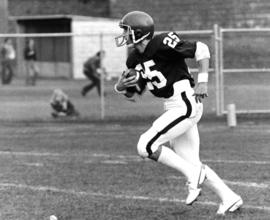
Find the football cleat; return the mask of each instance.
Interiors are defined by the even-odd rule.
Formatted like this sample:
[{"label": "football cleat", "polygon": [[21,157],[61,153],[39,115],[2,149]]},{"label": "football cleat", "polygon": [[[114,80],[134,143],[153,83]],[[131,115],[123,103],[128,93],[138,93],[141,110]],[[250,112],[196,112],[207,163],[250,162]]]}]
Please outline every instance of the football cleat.
[{"label": "football cleat", "polygon": [[188,195],[185,202],[187,206],[188,205],[192,205],[197,199],[199,195],[200,197],[201,189],[199,188],[194,188],[188,184]]},{"label": "football cleat", "polygon": [[224,214],[228,211],[231,212],[235,212],[237,210],[243,205],[243,201],[241,197],[237,195],[238,196],[236,196],[228,201],[221,203],[217,211],[217,215],[226,215]]},{"label": "football cleat", "polygon": [[188,205],[192,205],[197,199],[199,195],[200,197],[201,191],[200,185],[204,182],[204,181],[206,177],[206,172],[204,164],[203,166],[202,164],[198,179],[197,183],[188,183],[188,195],[185,202],[187,206]]}]

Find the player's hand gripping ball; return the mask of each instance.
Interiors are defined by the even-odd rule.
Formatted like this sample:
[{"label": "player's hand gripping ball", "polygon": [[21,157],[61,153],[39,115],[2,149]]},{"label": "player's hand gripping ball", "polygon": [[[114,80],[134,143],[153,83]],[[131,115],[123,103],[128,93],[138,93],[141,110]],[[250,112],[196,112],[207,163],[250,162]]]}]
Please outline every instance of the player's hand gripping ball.
[{"label": "player's hand gripping ball", "polygon": [[128,69],[124,71],[123,74],[125,78],[135,77],[133,78],[135,79],[131,81],[135,82],[136,80],[136,83],[139,79],[140,74],[139,71],[138,71],[135,69]]}]

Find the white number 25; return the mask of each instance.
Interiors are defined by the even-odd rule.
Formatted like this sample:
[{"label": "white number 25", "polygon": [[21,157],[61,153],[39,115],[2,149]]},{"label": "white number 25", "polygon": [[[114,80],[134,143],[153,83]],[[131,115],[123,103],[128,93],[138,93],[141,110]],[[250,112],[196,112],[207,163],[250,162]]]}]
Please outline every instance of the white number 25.
[{"label": "white number 25", "polygon": [[150,81],[151,82],[147,82],[147,86],[149,90],[153,90],[154,88],[154,86],[159,89],[165,86],[166,86],[167,80],[160,71],[151,69],[151,67],[155,66],[155,64],[153,60],[149,60],[149,61],[144,62],[144,68],[145,66],[144,73],[142,73],[142,75],[144,78],[148,78]]},{"label": "white number 25", "polygon": [[168,36],[164,38],[163,43],[166,45],[170,46],[171,48],[175,48],[175,47],[180,40],[178,36],[172,32],[171,32],[167,34],[169,35]]}]

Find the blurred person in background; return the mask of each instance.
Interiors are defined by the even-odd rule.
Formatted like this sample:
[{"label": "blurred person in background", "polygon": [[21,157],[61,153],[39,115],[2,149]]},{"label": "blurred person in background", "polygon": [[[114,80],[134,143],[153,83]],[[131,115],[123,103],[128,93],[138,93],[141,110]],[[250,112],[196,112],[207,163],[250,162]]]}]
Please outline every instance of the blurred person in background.
[{"label": "blurred person in background", "polygon": [[[200,149],[200,139],[197,125],[202,116],[203,110],[202,100],[208,96],[208,74],[210,54],[208,46],[200,41],[190,41],[182,40],[176,32],[166,32],[154,35],[154,22],[151,16],[144,12],[138,11],[133,11],[125,15],[121,20],[119,25],[123,32],[120,36],[116,37],[116,45],[119,46],[127,45],[129,48],[133,48],[126,61],[127,70],[120,76],[118,81],[115,85],[115,91],[131,98],[136,93],[141,94],[146,87],[154,96],[159,98],[164,104],[164,113],[153,122],[148,130],[143,133],[140,137],[137,146],[137,150],[139,155],[144,158],[149,158],[155,161],[175,169],[183,174],[187,178],[188,194],[185,201],[186,205],[192,205],[197,199],[201,192],[201,187],[203,183],[217,194],[221,201],[217,213],[219,215],[225,215],[225,213],[236,211],[243,203],[242,198],[228,187],[220,177],[207,165],[201,162],[199,153]],[[189,71],[185,61],[188,57],[197,60],[198,72],[197,82],[196,83]],[[170,142],[170,148],[165,144]]]},{"label": "blurred person in background", "polygon": [[59,89],[55,89],[53,92],[53,93],[50,100],[50,104],[53,110],[51,114],[53,118],[62,117],[75,116],[75,117],[79,116],[79,112],[76,110],[74,105],[71,101],[68,96],[63,90]]},{"label": "blurred person in background", "polygon": [[36,62],[36,52],[34,39],[29,39],[26,41],[26,45],[24,49],[24,56],[26,67],[26,85],[30,85],[34,86],[36,84],[36,80],[38,73],[38,68]]},{"label": "blurred person in background", "polygon": [[93,56],[89,58],[84,62],[83,67],[83,73],[87,78],[87,79],[91,81],[91,82],[82,88],[81,92],[82,96],[86,96],[88,92],[92,90],[95,86],[97,89],[98,94],[100,97],[101,93],[101,74],[106,75],[106,71],[101,65],[102,60],[105,56],[105,52],[106,51],[103,50],[99,51]]},{"label": "blurred person in background", "polygon": [[10,84],[12,80],[14,73],[13,65],[15,64],[16,52],[14,48],[12,40],[10,38],[6,38],[5,37],[4,42],[1,48],[1,52],[2,68],[2,84]]}]

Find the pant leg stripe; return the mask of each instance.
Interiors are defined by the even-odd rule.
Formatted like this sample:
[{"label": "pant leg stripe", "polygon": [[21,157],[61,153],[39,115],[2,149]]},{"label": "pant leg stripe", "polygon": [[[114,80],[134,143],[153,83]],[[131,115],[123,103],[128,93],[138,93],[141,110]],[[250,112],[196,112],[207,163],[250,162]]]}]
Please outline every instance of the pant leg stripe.
[{"label": "pant leg stripe", "polygon": [[151,149],[152,144],[162,135],[166,133],[166,132],[185,119],[189,117],[190,117],[192,110],[192,106],[190,102],[187,97],[185,92],[183,92],[182,91],[181,96],[187,107],[187,111],[185,115],[180,116],[180,117],[173,121],[164,128],[153,137],[148,143],[146,147],[147,153],[148,151],[149,157],[153,153]]}]

